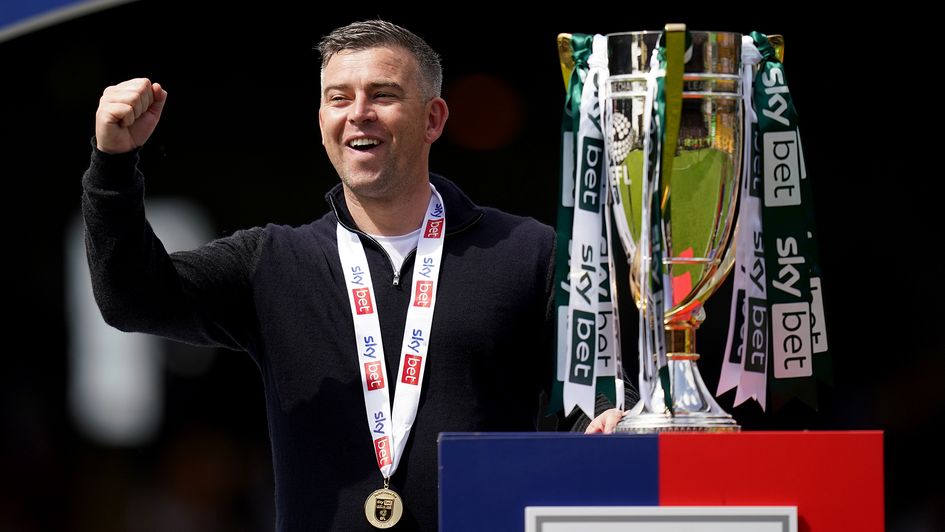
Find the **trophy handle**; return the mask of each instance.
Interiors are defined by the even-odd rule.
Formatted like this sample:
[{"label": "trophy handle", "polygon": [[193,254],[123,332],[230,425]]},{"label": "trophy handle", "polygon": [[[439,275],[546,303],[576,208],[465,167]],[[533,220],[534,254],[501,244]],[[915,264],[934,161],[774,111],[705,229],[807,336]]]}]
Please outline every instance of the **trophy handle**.
[{"label": "trophy handle", "polygon": [[676,154],[682,110],[683,88],[683,76],[686,48],[685,43],[686,25],[679,23],[671,23],[665,25],[663,37],[665,41],[666,65],[666,71],[664,76],[665,116],[666,122],[662,141],[664,148],[662,152],[661,171],[666,178],[661,180],[662,187],[660,204],[662,209],[668,209],[670,198],[670,189],[668,176],[672,175],[673,166]]},{"label": "trophy handle", "polygon": [[573,55],[573,50],[571,44],[572,35],[568,33],[560,33],[557,37],[557,44],[559,60],[566,92],[569,88],[570,78],[575,66]]},{"label": "trophy handle", "polygon": [[778,34],[776,34],[767,36],[769,42],[774,49],[778,61],[783,63],[784,59],[784,50],[785,42],[783,36]]}]

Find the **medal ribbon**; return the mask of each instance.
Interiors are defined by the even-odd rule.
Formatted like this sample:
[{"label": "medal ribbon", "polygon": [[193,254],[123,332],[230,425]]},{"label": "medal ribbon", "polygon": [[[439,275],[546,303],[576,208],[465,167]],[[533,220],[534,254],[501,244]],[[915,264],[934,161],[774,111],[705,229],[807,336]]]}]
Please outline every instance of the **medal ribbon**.
[{"label": "medal ribbon", "polygon": [[364,250],[358,234],[348,230],[341,224],[337,224],[337,240],[354,326],[359,370],[361,374],[368,426],[373,440],[377,464],[385,479],[389,479],[397,469],[417,413],[435,305],[445,232],[445,211],[441,197],[431,183],[432,192],[419,237],[413,273],[413,284],[401,350],[401,358],[392,412],[382,336],[374,294],[374,287]]}]

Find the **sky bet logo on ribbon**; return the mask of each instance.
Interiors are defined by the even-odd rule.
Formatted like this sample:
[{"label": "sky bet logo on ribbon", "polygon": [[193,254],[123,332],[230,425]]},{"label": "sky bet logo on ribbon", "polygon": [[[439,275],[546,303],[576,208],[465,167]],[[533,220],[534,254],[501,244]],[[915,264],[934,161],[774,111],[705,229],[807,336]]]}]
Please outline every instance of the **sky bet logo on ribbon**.
[{"label": "sky bet logo on ribbon", "polygon": [[599,213],[600,191],[600,172],[603,161],[603,140],[586,136],[583,146],[583,159],[582,163],[583,174],[579,176],[580,190],[579,202],[578,207],[584,210]]},{"label": "sky bet logo on ribbon", "polygon": [[422,361],[422,357],[415,355],[405,354],[402,372],[401,382],[407,384],[414,385],[418,385],[418,383]]},{"label": "sky bet logo on ribbon", "polygon": [[741,349],[747,349],[748,357],[744,362],[744,370],[762,374],[766,371],[768,349],[767,342],[768,320],[768,311],[765,299],[748,297],[748,310],[747,337],[747,345],[742,344]]},{"label": "sky bet logo on ribbon", "polygon": [[444,220],[442,217],[438,219],[430,219],[427,224],[426,229],[424,233],[424,238],[441,238],[442,234],[442,228]]},{"label": "sky bet logo on ribbon", "polygon": [[373,313],[373,305],[369,287],[363,288],[356,288],[352,290],[354,297],[356,312],[358,315],[369,314]]},{"label": "sky bet logo on ribbon", "polygon": [[431,306],[431,297],[433,289],[433,281],[425,281],[421,280],[416,282],[414,301],[414,306],[428,308]]},{"label": "sky bet logo on ribbon", "polygon": [[374,440],[375,452],[379,468],[383,468],[392,464],[392,460],[390,452],[389,436],[385,436]]},{"label": "sky bet logo on ribbon", "polygon": [[[812,312],[821,312],[820,293],[813,294],[813,286],[819,287],[816,241],[814,231],[811,183],[806,172],[796,113],[781,63],[772,60],[764,63],[755,83],[754,94],[759,110],[759,128],[761,132],[764,181],[764,208],[763,212],[766,292],[770,313],[767,318],[771,334],[768,346],[775,379],[801,379],[814,376],[813,353],[827,351],[823,319]],[[813,406],[816,402],[816,390],[809,384],[784,384],[786,392],[785,399],[792,395]]]},{"label": "sky bet logo on ribbon", "polygon": [[383,368],[380,361],[372,361],[364,364],[365,381],[368,391],[383,389],[385,384],[384,377]]},{"label": "sky bet logo on ribbon", "polygon": [[362,356],[367,358],[376,359],[377,353],[378,344],[374,338],[375,337],[368,335],[370,336],[364,336],[362,344],[363,350],[361,354]]},{"label": "sky bet logo on ribbon", "polygon": [[430,257],[424,257],[423,260],[423,264],[418,273],[422,276],[429,279],[433,275],[433,271],[436,266],[434,258]]},{"label": "sky bet logo on ribbon", "polygon": [[774,369],[775,377],[780,379],[787,378],[808,377],[813,375],[812,354],[810,335],[810,311],[808,302],[803,301],[794,303],[784,303],[773,306],[772,311],[774,321],[773,340],[776,349]]},{"label": "sky bet logo on ribbon", "polygon": [[803,162],[800,158],[800,147],[796,131],[785,131],[783,132],[772,132],[764,134],[764,174],[767,180],[764,187],[765,199],[765,206],[775,207],[801,205],[800,180],[805,178]]},{"label": "sky bet logo on ribbon", "polygon": [[573,316],[574,322],[572,329],[572,344],[571,369],[568,379],[571,382],[584,385],[589,385],[593,383],[593,367],[597,350],[596,345],[597,335],[595,314],[578,310],[574,310]]}]

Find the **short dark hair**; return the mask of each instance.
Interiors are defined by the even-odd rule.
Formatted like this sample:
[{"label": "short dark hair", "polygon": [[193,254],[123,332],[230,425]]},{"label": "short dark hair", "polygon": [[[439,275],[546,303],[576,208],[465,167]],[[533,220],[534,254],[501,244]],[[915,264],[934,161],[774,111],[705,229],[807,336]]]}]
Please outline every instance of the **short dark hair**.
[{"label": "short dark hair", "polygon": [[317,46],[322,58],[321,68],[322,74],[330,59],[336,54],[343,51],[355,51],[378,47],[400,46],[409,51],[414,57],[419,67],[421,87],[428,99],[440,96],[442,85],[442,69],[439,55],[422,39],[405,28],[383,20],[368,20],[353,23],[336,29],[322,39]]}]

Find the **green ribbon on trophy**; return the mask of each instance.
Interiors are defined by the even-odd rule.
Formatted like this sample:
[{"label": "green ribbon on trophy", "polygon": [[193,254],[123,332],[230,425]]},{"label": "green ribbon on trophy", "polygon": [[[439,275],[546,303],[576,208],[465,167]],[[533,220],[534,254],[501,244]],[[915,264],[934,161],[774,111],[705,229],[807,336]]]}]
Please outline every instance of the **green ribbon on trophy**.
[{"label": "green ribbon on trophy", "polygon": [[757,116],[763,190],[763,225],[767,299],[770,311],[770,335],[771,399],[775,409],[795,397],[816,409],[816,378],[829,383],[832,379],[823,306],[820,268],[813,209],[811,177],[806,174],[796,112],[787,84],[784,68],[767,37],[754,31],[751,35],[762,58],[754,83],[754,103]]},{"label": "green ribbon on trophy", "polygon": [[[567,415],[576,404],[590,417],[594,417],[595,394],[603,393],[612,404],[617,404],[622,395],[621,386],[615,384],[615,377],[621,377],[617,341],[615,300],[612,296],[607,226],[603,223],[606,188],[603,142],[600,129],[597,79],[607,74],[591,74],[590,61],[595,37],[581,34],[563,35],[557,39],[567,94],[562,122],[561,178],[559,188],[555,282],[555,304],[557,312],[557,369],[548,411],[552,412],[564,409]],[[585,86],[589,74],[591,85]],[[606,68],[606,58],[601,65]]]},{"label": "green ribbon on trophy", "polygon": [[[794,397],[816,409],[816,379],[829,383],[831,379],[811,190],[811,178],[806,174],[796,114],[786,81],[783,65],[775,48],[765,35],[755,32],[743,40],[743,60],[746,70],[742,80],[745,108],[753,111],[746,127],[749,132],[744,165],[730,328],[717,395],[738,386],[734,405],[753,397],[765,411],[768,394],[775,410]],[[753,65],[757,65],[757,72],[752,76]]]},{"label": "green ribbon on trophy", "polygon": [[561,163],[558,184],[557,235],[555,265],[554,292],[556,315],[556,373],[552,387],[552,393],[547,412],[553,413],[563,409],[562,393],[567,357],[564,338],[567,328],[567,312],[570,289],[568,281],[570,245],[573,217],[574,164],[575,156],[574,136],[578,126],[580,107],[580,98],[587,71],[587,59],[591,53],[592,36],[580,34],[563,34],[558,36],[557,44],[566,91],[566,96],[561,125]]}]

